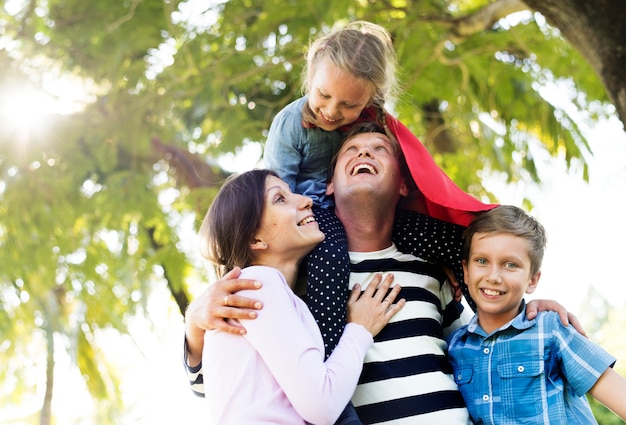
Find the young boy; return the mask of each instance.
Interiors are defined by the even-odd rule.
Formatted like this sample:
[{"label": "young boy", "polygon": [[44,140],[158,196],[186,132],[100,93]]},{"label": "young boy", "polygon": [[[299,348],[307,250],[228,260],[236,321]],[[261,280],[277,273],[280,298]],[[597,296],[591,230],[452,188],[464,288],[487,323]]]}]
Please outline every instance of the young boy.
[{"label": "young boy", "polygon": [[477,423],[505,424],[512,423],[578,423],[596,423],[585,396],[587,392],[626,421],[626,380],[613,370],[614,358],[570,327],[564,327],[554,312],[541,312],[533,321],[526,318],[523,295],[534,291],[541,275],[540,269],[546,244],[546,236],[543,226],[519,208],[512,206],[500,206],[478,216],[465,231],[463,268],[465,280],[477,307],[477,313],[469,324],[460,328],[450,336],[448,350],[456,381],[461,391],[473,420]]}]

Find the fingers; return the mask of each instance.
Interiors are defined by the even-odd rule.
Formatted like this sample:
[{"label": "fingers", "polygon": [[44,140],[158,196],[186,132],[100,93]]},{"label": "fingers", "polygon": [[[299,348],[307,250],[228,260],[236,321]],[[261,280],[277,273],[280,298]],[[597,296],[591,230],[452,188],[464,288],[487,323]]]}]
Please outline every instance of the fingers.
[{"label": "fingers", "polygon": [[533,300],[533,301],[528,302],[526,306],[526,311],[527,319],[530,320],[534,319],[537,315],[538,313],[537,304],[538,303]]},{"label": "fingers", "polygon": [[583,328],[582,325],[578,319],[574,314],[570,313],[567,314],[569,321],[572,325],[581,335],[586,336],[587,336],[586,333]]},{"label": "fingers", "polygon": [[245,335],[246,331],[240,324],[226,321],[227,320],[219,320],[215,322],[214,329],[220,331],[237,335]]},{"label": "fingers", "polygon": [[444,271],[450,284],[453,298],[457,302],[461,302],[462,297],[462,293],[461,289],[460,284],[452,270],[446,267]]},{"label": "fingers", "polygon": [[[363,295],[364,296],[373,298],[381,302],[385,297],[394,279],[394,275],[390,273],[386,275],[384,280],[382,280],[382,273],[377,273],[372,280],[368,285]],[[395,298],[395,295],[394,298],[390,299],[389,302],[392,303]]]},{"label": "fingers", "polygon": [[262,304],[256,300],[237,295],[236,292],[247,289],[257,289],[261,287],[261,282],[250,279],[236,279],[224,280],[226,277],[214,283],[213,294],[213,303],[222,305],[226,307],[232,307],[254,309],[262,309]]},{"label": "fingers", "polygon": [[352,304],[358,300],[361,294],[361,288],[360,284],[356,283],[355,283],[350,293],[347,304],[348,306]]},{"label": "fingers", "polygon": [[388,320],[395,315],[398,311],[402,309],[406,303],[406,300],[403,298],[399,300],[395,304],[391,304],[385,313],[385,317],[387,321]]},{"label": "fingers", "polygon": [[401,300],[396,301],[396,299],[400,292],[402,288],[400,285],[394,285],[394,286],[391,290],[386,298],[386,299],[390,300],[390,304],[391,303],[390,307],[394,307],[394,303],[395,301],[397,305],[400,301],[406,301],[403,299],[399,299]]},{"label": "fingers", "polygon": [[395,285],[391,287],[395,278],[393,274],[389,273],[385,276],[384,281],[381,273],[377,273],[372,279],[363,293],[359,293],[360,289],[360,285],[356,284],[353,288],[349,299],[349,303],[357,301],[359,297],[370,298],[379,303],[385,304],[386,308],[390,308],[393,304],[401,290],[401,285]]}]

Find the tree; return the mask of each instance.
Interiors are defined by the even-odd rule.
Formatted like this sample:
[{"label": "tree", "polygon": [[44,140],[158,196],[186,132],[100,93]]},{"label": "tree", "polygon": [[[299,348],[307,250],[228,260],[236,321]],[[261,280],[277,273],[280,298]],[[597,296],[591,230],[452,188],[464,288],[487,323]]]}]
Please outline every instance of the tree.
[{"label": "tree", "polygon": [[[232,0],[227,2],[134,0],[107,3],[93,0],[6,1],[0,12],[0,101],[7,112],[16,112],[18,97],[9,95],[15,87],[32,87],[53,93],[55,79],[79,80],[90,96],[80,111],[48,114],[48,125],[35,126],[37,104],[30,104],[28,124],[1,116],[0,137],[0,330],[6,341],[0,344],[0,374],[9,398],[29,393],[29,378],[22,373],[31,344],[42,344],[47,354],[63,348],[71,352],[95,399],[100,401],[101,423],[115,422],[119,400],[114,372],[103,369],[97,334],[110,327],[125,333],[128,318],[141,312],[155,280],[165,280],[182,315],[187,303],[186,280],[195,268],[180,244],[180,216],[205,210],[226,173],[217,162],[221,155],[262,141],[274,114],[299,94],[303,52],[311,35],[341,21],[364,18],[386,26],[394,37],[405,94],[394,104],[394,112],[423,140],[441,166],[460,185],[478,196],[489,197],[476,170],[503,175],[508,180],[540,181],[533,158],[543,151],[570,164],[583,164],[589,149],[580,125],[566,110],[545,100],[541,89],[554,83],[567,84],[576,105],[590,120],[611,113],[611,100],[624,123],[623,83],[609,71],[623,65],[624,25],[623,0],[603,1],[591,10],[581,2],[527,2],[561,30],[566,42],[554,27],[518,1],[496,0],[345,2],[322,1]],[[40,422],[48,423],[55,382],[50,372]],[[577,34],[566,25],[573,17],[590,29]],[[51,372],[55,357],[46,355]]]},{"label": "tree", "polygon": [[580,0],[571,1],[565,0],[525,0],[525,3],[545,16],[548,21],[553,27],[558,28],[564,38],[568,40],[574,48],[578,50],[588,62],[596,75],[601,79],[610,100],[615,106],[622,123],[626,123],[626,83],[623,77],[624,68],[626,64],[626,52],[623,47],[626,43],[626,4],[620,1],[602,0],[591,3]]}]

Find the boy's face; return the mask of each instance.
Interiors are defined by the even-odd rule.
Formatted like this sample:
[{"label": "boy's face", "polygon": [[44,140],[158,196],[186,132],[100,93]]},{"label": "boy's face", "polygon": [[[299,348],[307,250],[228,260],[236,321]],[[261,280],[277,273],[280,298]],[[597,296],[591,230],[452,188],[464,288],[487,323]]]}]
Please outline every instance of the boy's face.
[{"label": "boy's face", "polygon": [[536,288],[541,272],[531,275],[531,261],[529,255],[530,244],[526,239],[507,233],[475,233],[472,237],[468,261],[463,261],[465,280],[472,298],[476,303],[481,327],[490,332],[505,324],[518,314],[520,303],[525,293],[531,294]]},{"label": "boy's face", "polygon": [[308,92],[309,92],[308,104],[315,117],[315,125],[326,131],[333,131],[342,126],[355,122],[359,117],[362,111],[370,103],[370,96],[366,82],[347,73],[336,66],[328,59],[323,59],[316,65],[315,70],[309,82]]}]

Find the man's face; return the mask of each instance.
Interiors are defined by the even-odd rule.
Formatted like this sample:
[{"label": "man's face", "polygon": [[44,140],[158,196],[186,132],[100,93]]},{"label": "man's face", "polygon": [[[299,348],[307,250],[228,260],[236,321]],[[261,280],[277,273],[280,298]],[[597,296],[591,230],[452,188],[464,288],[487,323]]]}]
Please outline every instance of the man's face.
[{"label": "man's face", "polygon": [[[397,148],[385,134],[369,132],[358,134],[345,141],[339,151],[332,180],[327,187],[327,194],[334,194],[336,203],[341,202],[342,197],[355,200],[354,195],[364,195],[367,202],[385,202],[387,207],[395,208],[395,204],[400,196],[406,196],[408,191],[400,171]],[[390,206],[389,202],[394,202]]]}]

